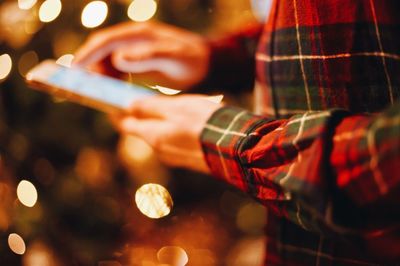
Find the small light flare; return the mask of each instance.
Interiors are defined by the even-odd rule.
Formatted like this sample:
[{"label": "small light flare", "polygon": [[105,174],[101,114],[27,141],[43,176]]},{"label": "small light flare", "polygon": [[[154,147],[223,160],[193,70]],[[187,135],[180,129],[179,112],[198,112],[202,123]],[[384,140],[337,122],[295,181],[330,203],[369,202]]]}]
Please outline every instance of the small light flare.
[{"label": "small light flare", "polygon": [[130,19],[137,22],[141,22],[146,21],[152,18],[155,14],[157,10],[157,3],[153,0],[135,0],[133,1],[132,1],[128,8],[127,14]]},{"label": "small light flare", "polygon": [[72,64],[73,58],[74,60],[74,55],[70,54],[66,54],[64,55],[63,55],[57,59],[56,64],[66,67],[70,68]]},{"label": "small light flare", "polygon": [[106,3],[102,1],[92,1],[85,6],[82,12],[81,19],[83,26],[87,27],[88,28],[93,28],[97,27],[102,24],[105,20],[107,16],[108,12],[108,7]]},{"label": "small light flare", "polygon": [[144,185],[137,190],[135,196],[135,201],[138,208],[143,214],[150,218],[155,219],[161,218],[168,215],[172,209],[173,203],[171,196],[167,189],[160,185],[156,184],[149,183]]},{"label": "small light flare", "polygon": [[36,240],[34,240],[34,242],[29,244],[25,253],[22,259],[22,265],[25,266],[60,266],[62,265],[52,249],[43,242]]},{"label": "small light flare", "polygon": [[56,19],[59,15],[61,11],[62,7],[61,1],[59,0],[45,0],[40,7],[39,12],[39,17],[40,21],[47,23],[52,21]]},{"label": "small light flare", "polygon": [[177,90],[161,86],[157,85],[153,86],[149,86],[153,89],[157,89],[160,92],[166,95],[175,95],[180,93],[181,91],[182,90]]},{"label": "small light flare", "polygon": [[222,95],[211,96],[207,97],[207,101],[208,100],[210,101],[218,104],[221,103],[224,97],[224,95],[220,94]]},{"label": "small light flare", "polygon": [[167,264],[165,265],[183,266],[187,264],[189,259],[187,254],[183,248],[176,246],[166,246],[162,248],[157,252],[157,257],[160,263]]},{"label": "small light flare", "polygon": [[18,6],[20,9],[27,10],[31,9],[35,4],[36,4],[37,0],[18,0]]},{"label": "small light flare", "polygon": [[24,241],[22,238],[22,237],[15,233],[11,233],[8,237],[8,244],[10,249],[15,253],[19,255],[23,255],[24,254],[26,250],[26,246]]},{"label": "small light flare", "polygon": [[24,205],[28,207],[33,207],[36,203],[38,198],[38,194],[36,189],[34,185],[30,182],[26,180],[23,180],[18,184],[17,189],[17,196],[20,202]]},{"label": "small light flare", "polygon": [[12,69],[12,60],[9,54],[4,54],[0,56],[0,81],[6,78],[10,73]]}]

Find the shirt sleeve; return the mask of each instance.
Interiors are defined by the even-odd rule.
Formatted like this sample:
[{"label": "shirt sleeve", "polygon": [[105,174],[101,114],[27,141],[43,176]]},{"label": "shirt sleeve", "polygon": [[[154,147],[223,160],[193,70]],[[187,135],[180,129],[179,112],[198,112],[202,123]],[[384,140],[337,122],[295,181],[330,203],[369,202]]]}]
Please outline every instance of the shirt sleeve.
[{"label": "shirt sleeve", "polygon": [[333,110],[300,114],[284,120],[273,120],[253,114],[243,109],[232,107],[223,107],[214,113],[203,130],[201,141],[207,162],[213,174],[223,180],[252,195],[278,215],[286,217],[306,230],[327,234],[353,236],[367,238],[371,236],[387,237],[399,223],[400,191],[400,103],[380,115],[354,115],[342,110]]},{"label": "shirt sleeve", "polygon": [[244,88],[253,89],[255,70],[255,53],[260,36],[264,25],[256,23],[250,25],[249,25],[236,32],[220,38],[209,38],[208,42],[210,49],[210,62],[208,75],[204,81],[196,87],[200,87],[204,93],[204,89],[222,89],[234,92],[239,90],[243,91]]}]

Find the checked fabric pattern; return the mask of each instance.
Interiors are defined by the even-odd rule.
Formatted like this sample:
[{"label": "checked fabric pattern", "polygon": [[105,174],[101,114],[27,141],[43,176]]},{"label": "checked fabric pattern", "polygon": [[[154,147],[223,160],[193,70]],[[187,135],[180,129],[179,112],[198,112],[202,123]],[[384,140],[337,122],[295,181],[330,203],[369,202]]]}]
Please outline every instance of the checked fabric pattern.
[{"label": "checked fabric pattern", "polygon": [[[255,58],[258,89],[256,102],[261,103],[262,114],[258,115],[236,107],[226,106],[214,113],[203,130],[201,140],[206,159],[214,175],[251,195],[269,208],[265,265],[400,265],[400,106],[398,102],[400,91],[400,2],[395,0],[276,0],[273,5],[270,17],[261,34],[240,33],[225,39],[216,45],[212,43],[212,74],[224,71],[224,61],[231,62],[232,58],[224,59],[219,54],[225,44],[230,52],[237,54],[234,58]],[[243,76],[254,74],[246,62],[246,68],[231,68],[230,83],[237,79],[242,87]],[[248,47],[260,35],[257,52]],[[227,74],[213,77],[220,85],[227,78]]]}]

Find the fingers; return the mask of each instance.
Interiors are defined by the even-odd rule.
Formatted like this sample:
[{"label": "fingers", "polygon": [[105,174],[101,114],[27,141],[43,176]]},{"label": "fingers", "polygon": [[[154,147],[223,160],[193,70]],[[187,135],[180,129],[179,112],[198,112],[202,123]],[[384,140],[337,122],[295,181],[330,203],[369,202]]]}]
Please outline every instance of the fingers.
[{"label": "fingers", "polygon": [[153,147],[157,147],[159,142],[160,136],[164,136],[171,126],[168,123],[161,120],[155,119],[149,119],[143,120],[135,118],[131,116],[126,116],[121,118],[113,117],[112,120],[113,124],[115,125],[117,129],[125,133],[131,134],[141,138],[147,142],[147,143]]},{"label": "fingers", "polygon": [[154,97],[149,97],[145,99],[139,100],[134,102],[129,109],[129,113],[134,116],[141,119],[165,119],[172,110],[173,112],[173,108],[171,108],[171,104],[173,105],[174,100],[170,97],[164,96],[152,96]]},{"label": "fingers", "polygon": [[79,49],[75,54],[74,64],[82,66],[86,66],[100,61],[108,55],[109,55],[118,47],[130,44],[133,41],[146,40],[150,39],[153,33],[149,28],[149,23],[134,23],[131,22],[127,23],[123,23],[97,32],[91,36],[89,38]]},{"label": "fingers", "polygon": [[178,81],[190,75],[189,71],[192,70],[187,65],[182,51],[186,50],[180,42],[170,42],[163,40],[155,40],[150,42],[136,42],[128,46],[122,47],[112,53],[112,63],[115,68],[121,72],[139,74],[153,72],[158,72],[163,74],[167,78]]},{"label": "fingers", "polygon": [[182,54],[186,46],[182,42],[172,41],[168,39],[152,39],[154,40],[136,42],[118,49],[113,52],[113,57],[123,60],[128,61],[142,61],[150,58],[157,57],[169,57],[173,56],[174,58],[179,57],[183,57],[189,53]]},{"label": "fingers", "polygon": [[210,170],[205,160],[204,159],[204,155],[200,147],[197,149],[183,149],[176,146],[170,145],[163,145],[163,151],[157,154],[159,159],[166,164],[171,166],[178,167],[183,167],[207,174],[209,174]]},{"label": "fingers", "polygon": [[[193,146],[185,147],[182,143],[186,144],[184,138],[182,138],[176,143],[172,141],[171,136],[176,135],[177,128],[170,124],[161,120],[150,119],[142,120],[127,116],[126,117],[120,118],[115,117],[111,119],[120,131],[137,136],[147,142],[157,153],[158,158],[164,163],[173,167],[183,167],[205,173],[209,173],[209,169],[205,160],[199,144],[195,147]],[[197,140],[197,137],[193,138]]]},{"label": "fingers", "polygon": [[[86,42],[79,48],[75,55],[74,64],[84,66],[97,62],[106,56],[111,54],[118,47],[128,46],[129,44],[141,42],[145,41],[148,47],[149,41],[159,40],[160,44],[163,42],[164,49],[155,49],[161,52],[161,54],[170,54],[174,52],[172,50],[178,51],[180,47],[175,47],[180,43],[173,40],[180,39],[182,44],[189,44],[198,43],[203,41],[202,37],[182,29],[160,23],[146,22],[137,23],[131,22],[126,22],[98,31],[90,36]],[[190,50],[183,54],[190,54]],[[143,53],[143,48],[141,48]]]},{"label": "fingers", "polygon": [[111,59],[110,57],[106,57],[105,59],[101,61],[94,64],[92,64],[86,67],[89,71],[98,73],[116,78],[123,79],[125,74],[124,73],[119,71],[112,66]]},{"label": "fingers", "polygon": [[[155,120],[163,120],[166,116],[167,111],[171,109],[169,101],[173,99],[166,96],[154,96],[143,99],[134,101],[128,111],[127,109],[128,114],[122,115],[113,115],[109,117],[114,126],[119,129],[124,131],[128,129],[131,124],[134,125],[133,121],[142,121],[145,119],[150,121]],[[121,122],[129,118],[132,120],[126,120],[127,125],[123,129]]]},{"label": "fingers", "polygon": [[[177,89],[185,89],[189,88],[203,80],[207,73],[208,69],[208,59],[209,49],[208,45],[200,35],[192,33],[182,29],[160,23],[148,22],[136,23],[131,22],[121,24],[99,31],[92,35],[79,49],[76,53],[73,64],[77,66],[89,68],[101,73],[117,77],[122,75],[122,73],[130,73],[141,79],[147,79],[152,84],[175,87]],[[104,68],[104,61],[110,57],[110,68]]]},{"label": "fingers", "polygon": [[182,117],[193,116],[200,114],[211,112],[219,108],[222,105],[212,101],[209,96],[198,94],[190,94],[192,95],[168,96],[153,96],[134,101],[128,111],[129,113],[137,118],[144,119],[150,118],[159,119],[165,119],[179,122]]}]

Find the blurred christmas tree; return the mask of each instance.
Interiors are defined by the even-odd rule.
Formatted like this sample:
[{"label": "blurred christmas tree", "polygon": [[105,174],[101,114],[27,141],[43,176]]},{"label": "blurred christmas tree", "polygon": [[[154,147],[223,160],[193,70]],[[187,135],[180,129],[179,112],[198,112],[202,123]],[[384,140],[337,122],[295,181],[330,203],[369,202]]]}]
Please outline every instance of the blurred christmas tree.
[{"label": "blurred christmas tree", "polygon": [[[219,265],[224,264],[230,250],[241,236],[261,236],[264,209],[250,202],[248,198],[207,177],[184,171],[165,169],[157,160],[152,149],[140,140],[130,136],[118,136],[112,128],[104,114],[32,91],[24,85],[23,77],[32,66],[47,58],[60,58],[61,63],[68,64],[74,51],[92,30],[127,20],[146,20],[155,16],[164,21],[201,32],[224,31],[219,19],[234,14],[238,24],[250,18],[248,2],[244,1],[215,1],[175,0],[171,1],[135,0],[103,1],[11,0],[0,2],[0,146],[1,150],[0,205],[0,265],[156,265],[160,263],[183,265],[186,256],[190,257],[187,265]],[[169,188],[175,206],[164,219],[152,220],[138,210],[134,200],[137,188],[146,183],[157,183]],[[254,247],[248,256],[256,256]],[[175,247],[162,249],[165,245]],[[175,262],[170,262],[171,256],[175,258]]]}]

